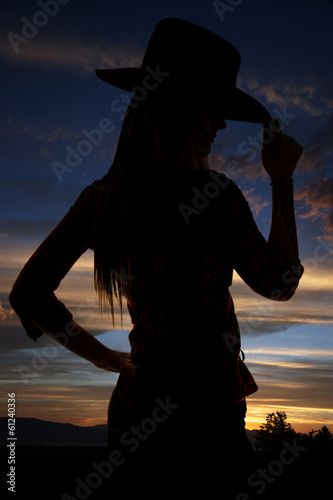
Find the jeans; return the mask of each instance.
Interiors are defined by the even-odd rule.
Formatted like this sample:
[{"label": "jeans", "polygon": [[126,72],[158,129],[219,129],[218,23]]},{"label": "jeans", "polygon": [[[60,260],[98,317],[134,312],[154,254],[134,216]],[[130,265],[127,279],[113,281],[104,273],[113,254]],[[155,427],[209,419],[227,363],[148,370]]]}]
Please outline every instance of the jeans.
[{"label": "jeans", "polygon": [[249,475],[255,460],[255,454],[246,436],[245,427],[246,404],[245,400],[238,403],[226,404],[210,403],[199,397],[191,403],[177,403],[172,397],[156,399],[152,405],[143,412],[137,412],[125,406],[114,391],[110,402],[108,424],[109,428],[108,445],[110,452],[117,450],[118,455],[114,455],[122,458],[114,471],[110,488],[110,499],[113,493],[136,495],[142,494],[147,498],[168,498],[175,495],[204,494],[206,498],[218,496],[227,499],[237,498],[237,493],[242,491],[242,485]]}]

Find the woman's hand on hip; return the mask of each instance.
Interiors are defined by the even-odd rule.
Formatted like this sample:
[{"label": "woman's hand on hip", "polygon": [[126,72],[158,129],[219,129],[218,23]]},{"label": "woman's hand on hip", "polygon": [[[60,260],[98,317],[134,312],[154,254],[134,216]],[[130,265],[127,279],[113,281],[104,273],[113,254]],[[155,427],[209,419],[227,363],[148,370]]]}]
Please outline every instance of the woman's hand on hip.
[{"label": "woman's hand on hip", "polygon": [[124,369],[135,368],[132,362],[130,353],[122,352],[113,350],[108,348],[104,357],[100,360],[94,363],[96,367],[103,369],[103,370],[112,372],[119,373]]}]

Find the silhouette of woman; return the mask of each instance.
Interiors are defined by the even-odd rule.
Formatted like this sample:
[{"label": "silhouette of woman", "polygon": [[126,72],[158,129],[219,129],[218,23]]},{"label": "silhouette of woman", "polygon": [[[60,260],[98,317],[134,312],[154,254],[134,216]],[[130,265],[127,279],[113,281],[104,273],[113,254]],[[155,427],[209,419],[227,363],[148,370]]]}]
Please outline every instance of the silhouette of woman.
[{"label": "silhouette of woman", "polygon": [[[72,351],[100,368],[120,374],[110,402],[108,419],[110,455],[108,478],[127,492],[160,495],[164,492],[216,491],[217,484],[224,493],[241,491],[241,480],[246,478],[252,464],[252,450],[245,433],[246,398],[258,388],[244,362],[240,346],[240,334],[229,289],[234,269],[255,292],[271,300],[284,301],[293,296],[303,271],[299,258],[294,212],[292,175],[303,148],[293,139],[283,134],[278,123],[260,103],[235,86],[241,58],[236,49],[222,38],[190,22],[169,18],[157,24],[140,67],[96,71],[102,80],[134,94],[125,116],[113,165],[105,176],[86,188],[64,218],[28,261],[14,285],[9,299],[29,336],[35,340],[45,332]],[[270,235],[267,242],[257,228],[246,200],[234,182],[223,174],[209,169],[208,156],[217,131],[226,128],[225,120],[246,121],[265,124],[266,142],[262,152],[263,165],[272,179],[273,205]],[[125,299],[133,325],[129,337],[132,353],[122,353],[105,347],[73,319],[71,314],[53,293],[77,259],[89,248],[94,249],[95,283],[101,310],[110,309],[114,325],[114,297],[119,301],[121,314]]]}]

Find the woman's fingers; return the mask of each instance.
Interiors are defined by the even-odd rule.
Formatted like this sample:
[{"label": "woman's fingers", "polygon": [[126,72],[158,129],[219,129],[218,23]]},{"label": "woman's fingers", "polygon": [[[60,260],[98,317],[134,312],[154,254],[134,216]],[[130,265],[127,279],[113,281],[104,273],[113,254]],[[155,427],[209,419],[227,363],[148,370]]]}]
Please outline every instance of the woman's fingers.
[{"label": "woman's fingers", "polygon": [[282,132],[280,123],[278,119],[273,118],[270,123],[269,128],[265,127],[264,130],[264,137],[262,151],[262,158],[264,167],[268,174],[273,178],[282,178],[286,179],[291,178],[303,150],[302,146],[292,137],[286,135]]},{"label": "woman's fingers", "polygon": [[282,132],[280,123],[278,119],[274,118],[271,121],[271,125],[272,131],[273,131],[275,135],[279,135],[283,134]]}]

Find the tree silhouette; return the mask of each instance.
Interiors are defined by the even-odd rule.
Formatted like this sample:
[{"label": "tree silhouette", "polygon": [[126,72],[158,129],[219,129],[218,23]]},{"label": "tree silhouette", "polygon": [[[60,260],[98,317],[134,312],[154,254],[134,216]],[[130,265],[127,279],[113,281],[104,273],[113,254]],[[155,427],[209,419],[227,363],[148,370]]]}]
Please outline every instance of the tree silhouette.
[{"label": "tree silhouette", "polygon": [[319,448],[326,449],[332,449],[333,447],[333,435],[325,425],[318,431],[314,438],[315,446]]},{"label": "tree silhouette", "polygon": [[280,448],[284,440],[291,441],[296,436],[296,432],[292,427],[290,423],[287,423],[287,414],[283,411],[276,411],[278,412],[268,414],[266,418],[266,423],[260,426],[260,430],[256,431],[256,449],[262,451],[274,451]]}]

